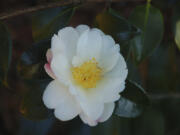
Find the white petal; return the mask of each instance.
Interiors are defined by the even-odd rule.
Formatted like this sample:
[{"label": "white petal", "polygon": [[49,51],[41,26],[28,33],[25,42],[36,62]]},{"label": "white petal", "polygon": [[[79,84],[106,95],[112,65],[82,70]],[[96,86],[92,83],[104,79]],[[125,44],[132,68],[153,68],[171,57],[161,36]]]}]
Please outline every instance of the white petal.
[{"label": "white petal", "polygon": [[61,103],[65,103],[66,101],[70,102],[68,101],[74,101],[72,96],[69,92],[67,87],[58,81],[56,80],[54,80],[50,82],[46,88],[43,94],[43,101],[46,106],[51,109],[53,109],[59,106]]},{"label": "white petal", "polygon": [[61,89],[61,86],[58,85],[56,81],[53,81],[49,83],[49,84],[45,90],[43,94],[43,99],[44,103],[48,108],[52,109],[58,106],[58,104],[62,101],[59,101],[64,99],[61,99],[61,96],[66,93],[62,93],[61,95],[61,91],[65,90],[63,89],[65,88]]},{"label": "white petal", "polygon": [[100,82],[99,83],[96,88],[93,88],[89,93],[90,96],[93,97],[97,98],[102,101],[101,102],[105,103],[109,102],[113,102],[117,101],[120,97],[119,93],[124,89],[124,82],[120,82],[120,79],[116,78],[106,78],[106,77]]},{"label": "white petal", "polygon": [[52,55],[55,55],[59,53],[63,53],[64,55],[65,51],[65,44],[61,41],[63,40],[59,40],[61,39],[56,35],[54,35],[51,40],[51,47]]},{"label": "white petal", "polygon": [[77,67],[82,64],[83,64],[83,59],[82,58],[78,56],[74,56],[72,60],[72,63],[73,67]]},{"label": "white petal", "polygon": [[66,84],[68,84],[70,81],[71,72],[70,71],[70,65],[67,59],[64,55],[60,54],[57,54],[57,55],[53,57],[51,64],[51,68],[54,74],[56,75],[57,79],[58,79],[62,82]]},{"label": "white petal", "polygon": [[98,60],[100,56],[101,49],[102,43],[102,37],[100,33],[96,31],[92,31],[86,30],[80,37],[78,41],[77,48],[77,55],[84,59],[86,61],[93,58],[97,58],[95,59]]},{"label": "white petal", "polygon": [[115,103],[106,103],[104,106],[104,110],[102,115],[98,121],[101,122],[103,122],[107,120],[108,118],[109,120],[109,118],[112,114],[115,107]]},{"label": "white petal", "polygon": [[96,28],[92,28],[91,31],[95,31],[101,34],[101,36],[105,35],[101,30]]},{"label": "white petal", "polygon": [[68,120],[73,118],[77,116],[81,110],[80,110],[78,105],[76,101],[73,96],[69,93],[68,88],[64,85],[56,80],[55,80],[51,82],[50,83],[45,90],[44,94],[43,95],[43,101],[46,106],[51,109],[55,109],[55,116],[61,120]]},{"label": "white petal", "polygon": [[116,48],[119,53],[120,51],[120,45],[118,44],[116,44],[115,47]]},{"label": "white petal", "polygon": [[125,60],[124,59],[121,54],[120,56],[119,54],[119,58],[117,63],[114,67],[110,72],[106,73],[106,76],[112,78],[119,78],[120,80],[120,82],[124,82],[127,76],[128,72]]},{"label": "white petal", "polygon": [[55,52],[61,53],[63,52],[70,61],[72,58],[75,54],[77,45],[77,41],[79,37],[79,34],[78,33],[74,28],[70,27],[66,27],[62,29],[58,32],[58,36],[53,35],[55,36],[52,39],[52,51]]},{"label": "white petal", "polygon": [[61,103],[56,109],[55,107],[55,111],[54,113],[56,118],[61,119],[59,120],[65,121],[70,120],[74,118],[80,113],[80,109],[79,108],[75,102],[71,100],[67,100],[65,103]]},{"label": "white petal", "polygon": [[85,102],[87,103],[80,104],[83,106],[81,106],[83,110],[89,118],[93,120],[97,120],[101,115],[102,114],[104,109],[104,105],[100,103],[93,102],[89,101]]},{"label": "white petal", "polygon": [[70,88],[71,93],[75,96],[76,96],[76,100],[78,100],[83,111],[89,118],[93,120],[97,120],[101,115],[103,111],[104,107],[104,103],[102,102],[100,102],[100,98],[98,98],[95,96],[93,96],[89,95],[88,90],[86,89],[81,88],[77,86],[72,87]]},{"label": "white petal", "polygon": [[87,30],[89,30],[89,26],[87,25],[78,25],[76,28],[77,32],[78,30],[79,35],[80,35]]},{"label": "white petal", "polygon": [[50,63],[51,63],[52,58],[52,56],[53,58],[51,49],[48,49],[46,53],[46,58],[49,64]]},{"label": "white petal", "polygon": [[85,113],[81,112],[79,116],[80,116],[81,119],[84,123],[89,125],[90,126],[96,126],[97,125],[97,121],[95,120],[90,119]]},{"label": "white petal", "polygon": [[99,62],[99,66],[105,71],[103,72],[107,72],[111,70],[116,64],[118,60],[119,56],[119,46],[117,45],[115,45],[115,41],[113,40],[111,36],[105,35],[104,35],[102,39],[103,39],[103,45],[100,58]]}]

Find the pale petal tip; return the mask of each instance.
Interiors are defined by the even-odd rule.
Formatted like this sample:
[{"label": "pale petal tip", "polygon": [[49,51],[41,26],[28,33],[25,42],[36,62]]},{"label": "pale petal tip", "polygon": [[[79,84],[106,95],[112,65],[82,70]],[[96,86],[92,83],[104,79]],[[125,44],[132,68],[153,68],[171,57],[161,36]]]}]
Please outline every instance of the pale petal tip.
[{"label": "pale petal tip", "polygon": [[46,53],[46,56],[48,63],[52,63],[51,62],[53,55],[52,57],[52,53],[51,49],[48,49]]},{"label": "pale petal tip", "polygon": [[51,78],[56,79],[56,77],[53,72],[49,63],[46,63],[44,66],[44,68],[46,72]]}]

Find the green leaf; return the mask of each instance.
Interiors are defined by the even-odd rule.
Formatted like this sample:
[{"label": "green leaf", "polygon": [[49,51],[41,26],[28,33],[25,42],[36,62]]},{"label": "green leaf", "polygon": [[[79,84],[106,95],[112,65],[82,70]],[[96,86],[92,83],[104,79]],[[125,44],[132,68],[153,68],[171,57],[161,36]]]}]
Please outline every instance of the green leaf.
[{"label": "green leaf", "polygon": [[35,78],[40,79],[44,79],[44,77],[48,78],[48,77],[44,70],[44,65],[46,62],[46,53],[47,51],[50,47],[51,41],[49,40],[43,40],[45,41],[41,41],[32,45],[32,47],[30,48],[22,54],[21,58],[17,66],[17,69],[20,77],[24,79],[30,79]]},{"label": "green leaf", "polygon": [[132,48],[133,52],[134,59],[136,63],[140,63],[143,59],[150,55],[154,50],[160,43],[162,39],[163,35],[163,26],[164,28],[163,21],[163,17],[159,9],[156,8],[150,5],[150,3],[146,4],[148,5],[138,6],[133,10],[133,11],[129,18],[130,21],[135,25],[141,29],[142,31],[141,35],[140,35],[136,37],[132,40],[133,50]]},{"label": "green leaf", "polygon": [[117,104],[117,108],[115,112],[116,115],[117,113],[117,115],[122,117],[133,118],[139,116],[142,112],[142,108],[140,106],[133,102],[123,97],[121,97],[118,102]]},{"label": "green leaf", "polygon": [[61,7],[49,9],[37,12],[32,15],[32,34],[35,41],[40,41],[40,40],[49,38],[53,36],[53,34],[57,33],[58,31],[59,30],[67,25],[67,24],[74,12],[75,8],[73,5],[71,5],[67,6]]},{"label": "green leaf", "polygon": [[139,29],[133,25],[129,23],[126,19],[119,15],[119,13],[118,13],[112,9],[109,9],[109,11],[103,12],[97,15],[96,18],[96,24],[101,30],[107,34],[108,34],[114,37],[119,43],[123,43],[126,42],[136,35],[140,34],[140,29]]},{"label": "green leaf", "polygon": [[118,116],[130,118],[139,116],[142,112],[144,108],[146,108],[149,104],[149,100],[145,92],[142,87],[137,84],[136,83],[131,81],[127,81],[125,90],[121,93],[121,97],[122,96],[117,103],[115,111],[115,115],[116,113]]},{"label": "green leaf", "polygon": [[28,80],[24,81],[24,87],[23,89],[27,91],[22,95],[22,100],[21,104],[20,109],[21,114],[25,117],[32,120],[38,120],[45,119],[50,117],[52,113],[49,109],[47,109],[43,103],[42,98],[43,93],[47,85],[50,81],[51,80],[36,80],[30,81]]},{"label": "green leaf", "polygon": [[0,46],[0,79],[4,84],[5,86],[7,83],[7,77],[9,66],[11,61],[12,51],[12,43],[10,35],[6,26],[0,22],[0,43],[1,41]]}]

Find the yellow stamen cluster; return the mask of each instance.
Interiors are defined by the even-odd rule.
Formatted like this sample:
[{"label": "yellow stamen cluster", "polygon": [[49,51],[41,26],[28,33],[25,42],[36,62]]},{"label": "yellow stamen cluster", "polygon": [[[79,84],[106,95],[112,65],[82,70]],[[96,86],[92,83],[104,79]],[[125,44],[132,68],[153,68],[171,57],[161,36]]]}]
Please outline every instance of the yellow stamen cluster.
[{"label": "yellow stamen cluster", "polygon": [[99,66],[98,68],[98,64],[95,58],[92,59],[88,61],[83,63],[81,66],[77,67],[73,67],[72,70],[73,79],[74,79],[76,83],[84,88],[92,88],[96,87],[97,82],[101,79],[102,74],[102,70]]}]

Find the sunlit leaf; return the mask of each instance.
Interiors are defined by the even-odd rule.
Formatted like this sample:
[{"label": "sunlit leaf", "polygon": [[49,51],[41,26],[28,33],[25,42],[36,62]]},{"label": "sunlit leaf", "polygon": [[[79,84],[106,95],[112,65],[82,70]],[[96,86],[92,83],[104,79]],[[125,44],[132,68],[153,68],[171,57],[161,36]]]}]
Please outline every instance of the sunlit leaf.
[{"label": "sunlit leaf", "polygon": [[5,84],[8,82],[6,82],[7,80],[7,75],[9,67],[11,61],[12,51],[12,43],[10,35],[6,26],[0,22],[0,79],[4,85]]},{"label": "sunlit leaf", "polygon": [[48,49],[49,49],[51,44],[50,40],[43,40],[45,41],[41,41],[32,45],[32,47],[30,48],[22,54],[20,61],[18,64],[17,68],[20,77],[26,79],[39,78],[39,79],[46,76],[46,74],[44,70],[44,65],[46,62],[46,53]]},{"label": "sunlit leaf", "polygon": [[137,6],[133,11],[129,18],[130,21],[135,25],[141,29],[142,31],[141,35],[140,35],[136,37],[132,40],[133,49],[133,54],[135,62],[139,63],[140,62],[145,58],[151,54],[154,50],[160,43],[162,39],[163,35],[163,26],[164,28],[163,21],[163,17],[159,9],[158,9],[149,4],[142,6]]},{"label": "sunlit leaf", "polygon": [[122,97],[119,99],[116,105],[115,114],[119,115],[117,116],[132,118],[130,117],[135,117],[139,116],[142,112],[144,108],[146,108],[149,104],[149,100],[146,93],[145,92],[142,87],[137,84],[136,83],[131,81],[127,81],[125,90],[121,93]]},{"label": "sunlit leaf", "polygon": [[50,81],[51,80],[35,80],[33,81],[24,81],[24,88],[26,91],[22,96],[22,100],[20,108],[20,111],[23,116],[29,119],[36,120],[46,119],[47,118],[51,116],[52,112],[48,109],[47,109],[43,103],[42,98],[43,93],[46,87]]},{"label": "sunlit leaf", "polygon": [[39,41],[43,39],[46,39],[52,37],[53,34],[58,32],[58,30],[66,26],[69,20],[73,14],[75,9],[72,4],[68,6],[66,6],[54,8],[49,9],[37,12],[32,15],[32,31],[33,37],[35,41]]}]

